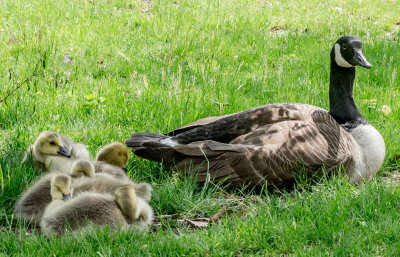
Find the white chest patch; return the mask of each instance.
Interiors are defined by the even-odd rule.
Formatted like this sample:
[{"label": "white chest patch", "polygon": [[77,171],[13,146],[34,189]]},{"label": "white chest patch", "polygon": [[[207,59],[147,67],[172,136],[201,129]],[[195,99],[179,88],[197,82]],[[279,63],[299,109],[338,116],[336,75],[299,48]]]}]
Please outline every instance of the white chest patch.
[{"label": "white chest patch", "polygon": [[356,164],[356,174],[352,174],[355,181],[360,180],[363,178],[367,179],[375,175],[379,170],[384,160],[385,154],[385,144],[383,139],[379,132],[371,125],[360,125],[351,132],[351,134],[357,143],[361,152],[361,157],[359,160],[355,160]]},{"label": "white chest patch", "polygon": [[336,43],[335,46],[335,61],[337,64],[337,65],[342,67],[349,68],[355,67],[346,61],[341,54],[340,49],[340,45]]}]

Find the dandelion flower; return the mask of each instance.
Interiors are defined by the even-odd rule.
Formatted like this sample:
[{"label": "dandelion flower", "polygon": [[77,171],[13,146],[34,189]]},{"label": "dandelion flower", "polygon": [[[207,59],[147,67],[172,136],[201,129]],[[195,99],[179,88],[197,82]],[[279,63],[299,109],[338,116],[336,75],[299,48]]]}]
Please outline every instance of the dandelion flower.
[{"label": "dandelion flower", "polygon": [[391,108],[390,107],[386,105],[382,105],[381,110],[382,111],[384,115],[388,116],[391,112]]}]

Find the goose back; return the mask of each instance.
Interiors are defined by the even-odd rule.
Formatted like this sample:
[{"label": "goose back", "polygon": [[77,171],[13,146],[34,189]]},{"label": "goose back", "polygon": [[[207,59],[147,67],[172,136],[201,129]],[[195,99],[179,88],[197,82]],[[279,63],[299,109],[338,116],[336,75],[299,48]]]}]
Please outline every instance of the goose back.
[{"label": "goose back", "polygon": [[[314,174],[323,168],[329,172],[338,167],[338,163],[342,164],[345,169],[349,171],[353,170],[352,161],[359,150],[355,141],[325,110],[308,105],[291,105],[291,111],[276,113],[271,123],[260,127],[246,134],[242,135],[227,143],[222,143],[210,140],[191,143],[187,145],[178,145],[173,148],[182,155],[182,160],[175,165],[176,169],[183,171],[193,170],[196,174],[199,182],[206,180],[209,173],[209,179],[216,181],[225,181],[237,185],[248,183],[254,185],[267,183],[277,186],[284,184],[292,179],[295,174],[301,169],[308,174]],[[278,105],[273,105],[275,111]]]}]

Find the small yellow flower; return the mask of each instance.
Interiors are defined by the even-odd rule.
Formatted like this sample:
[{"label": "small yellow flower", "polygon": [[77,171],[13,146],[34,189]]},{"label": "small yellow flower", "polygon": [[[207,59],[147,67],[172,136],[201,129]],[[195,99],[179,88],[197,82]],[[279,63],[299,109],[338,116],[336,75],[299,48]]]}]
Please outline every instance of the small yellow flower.
[{"label": "small yellow flower", "polygon": [[96,95],[92,94],[88,94],[86,95],[85,96],[86,100],[90,101],[91,100],[92,100],[97,97]]},{"label": "small yellow flower", "polygon": [[366,99],[362,101],[362,104],[367,105],[368,105],[369,108],[375,108],[377,104],[377,100],[375,99]]},{"label": "small yellow flower", "polygon": [[391,108],[390,107],[386,105],[382,105],[381,110],[382,111],[384,115],[388,116],[391,112]]}]

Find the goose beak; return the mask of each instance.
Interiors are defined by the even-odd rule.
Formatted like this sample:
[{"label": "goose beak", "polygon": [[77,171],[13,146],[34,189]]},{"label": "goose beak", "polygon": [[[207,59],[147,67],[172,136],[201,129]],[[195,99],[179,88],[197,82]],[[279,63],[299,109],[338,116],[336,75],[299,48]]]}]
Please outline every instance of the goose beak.
[{"label": "goose beak", "polygon": [[65,147],[61,146],[60,146],[59,150],[60,149],[57,153],[58,154],[64,156],[68,158],[70,158],[71,155],[70,154],[66,149]]},{"label": "goose beak", "polygon": [[70,199],[71,199],[71,194],[66,194],[68,195],[64,194],[63,195],[63,200],[66,201]]},{"label": "goose beak", "polygon": [[361,49],[354,49],[354,56],[352,61],[351,61],[353,65],[359,65],[368,69],[370,69],[372,66],[366,59],[364,55],[363,54]]}]

